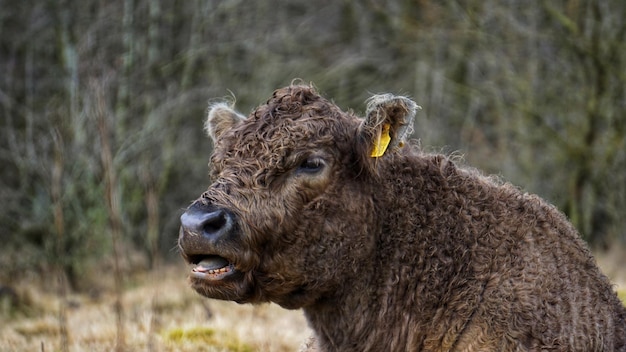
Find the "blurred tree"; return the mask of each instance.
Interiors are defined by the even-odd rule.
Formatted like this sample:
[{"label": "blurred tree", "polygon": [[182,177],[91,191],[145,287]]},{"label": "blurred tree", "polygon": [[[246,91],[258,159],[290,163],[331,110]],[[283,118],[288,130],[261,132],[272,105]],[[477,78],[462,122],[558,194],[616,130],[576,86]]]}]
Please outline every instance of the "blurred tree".
[{"label": "blurred tree", "polygon": [[[568,115],[573,117],[556,134],[558,139],[562,141],[570,173],[568,184],[568,195],[564,208],[576,226],[593,241],[606,246],[613,238],[607,238],[610,224],[618,220],[620,212],[616,209],[610,209],[618,200],[614,198],[615,190],[624,194],[626,181],[623,170],[613,168],[618,158],[622,158],[626,147],[625,85],[626,81],[626,24],[623,19],[626,9],[626,5],[621,2],[612,6],[606,2],[588,0],[579,2],[565,1],[560,4],[547,1],[541,3],[549,21],[555,24],[550,40],[556,45],[562,45],[562,58],[572,65],[570,69],[555,70],[564,81],[576,85],[576,93],[558,97],[570,109]],[[542,127],[551,129],[547,116],[540,116],[535,113],[534,117]]]}]

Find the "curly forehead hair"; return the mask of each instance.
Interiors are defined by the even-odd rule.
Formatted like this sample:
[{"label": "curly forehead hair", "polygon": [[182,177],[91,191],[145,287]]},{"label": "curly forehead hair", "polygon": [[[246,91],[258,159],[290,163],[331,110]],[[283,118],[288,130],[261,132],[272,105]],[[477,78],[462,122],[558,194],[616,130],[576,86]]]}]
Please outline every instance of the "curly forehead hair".
[{"label": "curly forehead hair", "polygon": [[278,115],[282,119],[294,119],[318,116],[325,116],[339,114],[340,112],[336,105],[319,95],[312,86],[298,85],[294,85],[276,90],[264,106],[259,107],[254,113],[253,119],[265,119],[274,120]]},{"label": "curly forehead hair", "polygon": [[[301,85],[292,85],[275,91],[272,96],[265,104],[258,107],[240,128],[244,135],[239,134],[237,138],[239,143],[243,143],[249,147],[253,145],[258,149],[254,152],[261,158],[266,157],[270,154],[287,154],[298,149],[308,149],[323,145],[332,145],[336,147],[345,141],[349,129],[356,130],[359,121],[349,113],[345,113],[333,103],[319,95],[313,87]],[[263,150],[269,147],[273,150]]]}]

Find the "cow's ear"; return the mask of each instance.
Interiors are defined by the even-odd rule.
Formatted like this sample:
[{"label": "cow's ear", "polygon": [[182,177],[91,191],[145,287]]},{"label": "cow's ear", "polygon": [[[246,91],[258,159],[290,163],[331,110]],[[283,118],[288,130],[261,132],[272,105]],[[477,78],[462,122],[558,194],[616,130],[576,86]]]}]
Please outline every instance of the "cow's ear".
[{"label": "cow's ear", "polygon": [[389,94],[383,94],[379,95],[375,95],[368,100],[365,119],[362,123],[360,130],[361,140],[369,145],[370,157],[377,158],[403,145],[413,129],[413,122],[416,112],[420,107],[414,102],[406,97]]},{"label": "cow's ear", "polygon": [[208,134],[215,142],[223,132],[241,123],[245,118],[244,116],[238,113],[227,103],[219,103],[209,106],[208,115],[205,125],[205,129]]}]

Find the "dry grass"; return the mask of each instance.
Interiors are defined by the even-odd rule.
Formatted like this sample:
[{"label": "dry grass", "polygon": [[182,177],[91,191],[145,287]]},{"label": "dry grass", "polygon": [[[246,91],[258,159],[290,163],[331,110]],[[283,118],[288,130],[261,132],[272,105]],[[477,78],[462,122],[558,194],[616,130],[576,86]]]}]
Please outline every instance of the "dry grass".
[{"label": "dry grass", "polygon": [[[127,351],[180,351],[235,352],[266,351],[273,352],[296,351],[300,345],[311,333],[300,311],[287,311],[275,305],[245,305],[202,298],[189,288],[184,277],[187,269],[181,265],[161,270],[158,275],[152,274],[131,280],[132,287],[126,287],[123,295],[124,313],[124,327]],[[59,300],[52,290],[44,293],[33,284],[24,283],[16,285],[21,298],[27,302],[29,308],[17,314],[0,314],[0,351],[60,351]],[[69,351],[111,351],[115,348],[116,332],[113,292],[103,292],[99,295],[68,295],[68,329],[70,336]],[[597,256],[599,265],[615,284],[619,295],[626,303],[626,253],[624,249],[616,249]]]},{"label": "dry grass", "polygon": [[613,246],[606,252],[596,254],[597,263],[601,267],[602,271],[606,274],[614,285],[616,291],[619,297],[626,306],[626,248],[619,246]]},{"label": "dry grass", "polygon": [[[293,351],[311,334],[300,311],[287,311],[275,305],[245,305],[202,298],[189,288],[184,277],[186,268],[172,267],[162,271],[161,275],[137,279],[136,287],[125,290],[123,297],[126,351],[222,351],[227,352],[270,351],[274,352]],[[32,288],[27,293],[36,313],[10,318],[0,316],[0,351],[60,351],[60,330],[58,316],[59,299],[52,293],[41,293]],[[113,293],[105,293],[96,299],[83,295],[69,295],[68,326],[70,337],[70,351],[111,351],[115,348],[116,333]]]}]

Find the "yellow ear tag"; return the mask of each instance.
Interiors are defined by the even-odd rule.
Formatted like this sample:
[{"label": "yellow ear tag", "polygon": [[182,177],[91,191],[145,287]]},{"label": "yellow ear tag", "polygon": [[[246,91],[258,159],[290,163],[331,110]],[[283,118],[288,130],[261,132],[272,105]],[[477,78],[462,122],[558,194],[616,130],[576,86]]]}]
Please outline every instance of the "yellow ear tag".
[{"label": "yellow ear tag", "polygon": [[390,124],[383,124],[381,133],[379,134],[377,139],[375,142],[373,149],[371,153],[371,157],[378,157],[382,156],[385,152],[389,144],[391,138],[389,134]]}]

